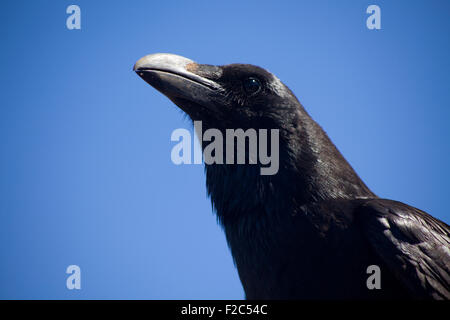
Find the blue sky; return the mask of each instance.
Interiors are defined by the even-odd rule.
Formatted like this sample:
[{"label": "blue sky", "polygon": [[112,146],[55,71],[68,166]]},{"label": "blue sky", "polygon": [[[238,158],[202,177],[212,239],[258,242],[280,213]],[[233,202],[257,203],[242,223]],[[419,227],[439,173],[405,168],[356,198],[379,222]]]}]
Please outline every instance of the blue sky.
[{"label": "blue sky", "polygon": [[[448,204],[450,173],[449,127],[450,113],[450,1],[252,1],[5,1],[0,12],[1,51],[0,144],[0,299],[242,299],[244,294],[222,231],[217,224],[206,194],[204,173],[201,165],[174,165],[170,159],[172,130],[180,128],[192,129],[190,123],[168,99],[149,86],[132,72],[132,66],[138,58],[150,53],[171,52],[206,64],[251,63],[267,68],[291,88],[311,115],[324,129],[369,187],[379,196],[406,202],[450,223]],[[82,275],[82,290],[67,290],[65,269],[72,264],[80,265]],[[381,7],[381,30],[367,30],[365,10],[372,3]],[[81,7],[81,30],[68,30],[66,9],[72,3]]]}]

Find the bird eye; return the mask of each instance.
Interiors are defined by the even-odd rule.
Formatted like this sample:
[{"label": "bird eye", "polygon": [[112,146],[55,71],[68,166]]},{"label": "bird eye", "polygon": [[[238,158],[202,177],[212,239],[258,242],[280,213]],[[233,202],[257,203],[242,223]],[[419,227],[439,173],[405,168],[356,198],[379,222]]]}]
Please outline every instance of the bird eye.
[{"label": "bird eye", "polygon": [[246,79],[243,81],[245,91],[250,94],[254,94],[258,92],[261,88],[261,84],[259,80],[253,77],[250,77]]}]

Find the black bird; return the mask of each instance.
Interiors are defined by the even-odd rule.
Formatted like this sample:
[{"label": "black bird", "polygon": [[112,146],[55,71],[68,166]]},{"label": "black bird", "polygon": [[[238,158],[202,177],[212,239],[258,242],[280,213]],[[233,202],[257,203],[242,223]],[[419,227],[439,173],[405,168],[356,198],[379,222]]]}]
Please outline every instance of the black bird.
[{"label": "black bird", "polygon": [[[262,164],[205,164],[206,185],[218,218],[224,229],[247,299],[450,299],[450,252],[449,225],[420,210],[403,203],[379,198],[364,183],[334,145],[321,127],[311,118],[291,91],[274,75],[259,67],[246,64],[234,64],[223,66],[202,65],[180,56],[169,54],[153,54],[141,58],[133,67],[139,76],[170,99],[194,121],[202,121],[202,131],[214,128],[225,134],[225,129],[279,129],[279,171],[274,175],[261,175]],[[369,266],[378,266],[380,284],[374,288],[368,285],[375,273]]]}]

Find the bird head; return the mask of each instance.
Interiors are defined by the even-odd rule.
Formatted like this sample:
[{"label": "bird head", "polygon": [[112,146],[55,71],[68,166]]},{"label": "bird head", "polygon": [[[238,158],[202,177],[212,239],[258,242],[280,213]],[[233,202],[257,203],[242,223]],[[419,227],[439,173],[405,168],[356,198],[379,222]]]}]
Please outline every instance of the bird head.
[{"label": "bird head", "polygon": [[233,64],[222,66],[216,66],[196,63],[189,59],[173,54],[158,54],[148,55],[138,60],[133,69],[142,79],[168,97],[194,121],[202,121],[206,128],[252,128],[256,129],[265,128],[274,128],[283,129],[290,117],[294,118],[300,104],[293,94],[276,76],[260,67],[247,64]]}]

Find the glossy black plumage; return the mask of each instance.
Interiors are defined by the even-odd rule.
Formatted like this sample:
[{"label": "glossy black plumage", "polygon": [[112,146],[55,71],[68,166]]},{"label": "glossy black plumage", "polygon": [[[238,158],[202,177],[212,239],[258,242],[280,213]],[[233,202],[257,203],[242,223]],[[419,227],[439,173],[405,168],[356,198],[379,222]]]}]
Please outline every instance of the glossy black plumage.
[{"label": "glossy black plumage", "polygon": [[[363,182],[333,144],[319,125],[313,121],[291,91],[272,74],[257,66],[238,64],[219,66],[201,65],[182,57],[165,54],[145,56],[135,64],[135,70],[143,79],[167,96],[194,120],[202,120],[204,131],[213,127],[224,133],[226,129],[278,129],[280,133],[279,170],[276,175],[260,175],[260,165],[214,164],[205,166],[208,191],[219,220],[223,227],[246,294],[248,299],[434,299],[450,299],[450,253],[449,226],[424,212],[402,203],[378,198]],[[371,265],[378,265],[381,271],[381,289],[368,290],[366,268]]]}]

